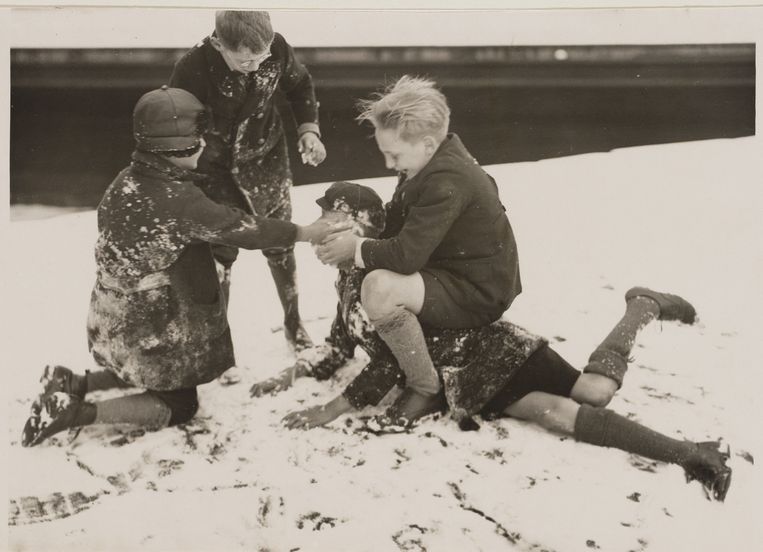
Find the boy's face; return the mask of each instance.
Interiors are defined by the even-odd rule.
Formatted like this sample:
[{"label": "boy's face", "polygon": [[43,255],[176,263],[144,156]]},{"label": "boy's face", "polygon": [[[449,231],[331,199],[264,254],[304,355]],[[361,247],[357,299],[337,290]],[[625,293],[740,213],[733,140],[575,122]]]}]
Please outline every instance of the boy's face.
[{"label": "boy's face", "polygon": [[216,37],[211,37],[210,42],[215,49],[220,52],[223,58],[230,70],[246,74],[256,71],[264,61],[270,57],[270,46],[262,52],[257,53],[253,52],[247,47],[242,47],[238,50],[231,50],[225,47],[221,41]]},{"label": "boy's face", "polygon": [[205,139],[201,138],[200,141],[200,149],[192,155],[187,157],[165,157],[171,162],[178,167],[189,170],[195,170],[197,167],[198,161],[201,156],[206,145]]},{"label": "boy's face", "polygon": [[423,169],[435,153],[437,145],[433,137],[428,136],[410,141],[402,139],[399,135],[397,129],[385,129],[377,128],[375,132],[375,138],[378,146],[385,159],[386,168],[405,174],[407,179],[411,179]]}]

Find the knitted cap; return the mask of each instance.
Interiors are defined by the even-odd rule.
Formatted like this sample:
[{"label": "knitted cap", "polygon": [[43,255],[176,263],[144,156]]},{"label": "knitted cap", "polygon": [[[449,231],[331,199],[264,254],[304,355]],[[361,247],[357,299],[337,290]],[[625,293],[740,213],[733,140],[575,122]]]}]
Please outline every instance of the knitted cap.
[{"label": "knitted cap", "polygon": [[358,222],[382,231],[385,225],[385,211],[383,203],[380,197],[372,188],[352,182],[340,181],[332,184],[326,191],[324,195],[316,200],[317,204],[326,210],[340,211],[351,214]]},{"label": "knitted cap", "polygon": [[176,151],[185,150],[197,145],[203,132],[205,108],[194,95],[184,89],[170,88],[165,85],[158,89],[144,94],[138,101],[133,112],[133,131],[138,149],[151,152]]}]

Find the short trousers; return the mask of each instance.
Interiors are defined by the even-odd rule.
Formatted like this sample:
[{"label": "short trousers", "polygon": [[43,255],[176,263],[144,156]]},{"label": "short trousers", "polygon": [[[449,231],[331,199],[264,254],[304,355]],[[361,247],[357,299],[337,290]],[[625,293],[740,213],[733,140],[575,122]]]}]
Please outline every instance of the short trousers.
[{"label": "short trousers", "polygon": [[196,387],[189,388],[170,391],[160,391],[148,390],[147,392],[163,401],[171,409],[171,416],[169,422],[170,426],[188,422],[196,413],[199,407],[197,390]]},{"label": "short trousers", "polygon": [[505,309],[498,310],[491,312],[472,310],[463,307],[455,298],[456,296],[462,299],[461,304],[471,291],[469,283],[460,281],[450,273],[442,270],[426,268],[420,271],[425,287],[425,294],[423,307],[417,318],[423,323],[430,326],[442,328],[472,328],[487,325],[499,319],[502,315]]},{"label": "short trousers", "polygon": [[539,391],[563,397],[569,397],[573,387],[581,374],[581,372],[573,367],[548,345],[544,345],[530,356],[504,388],[499,391],[482,409],[482,415],[498,415],[503,413],[506,408],[533,391]]}]

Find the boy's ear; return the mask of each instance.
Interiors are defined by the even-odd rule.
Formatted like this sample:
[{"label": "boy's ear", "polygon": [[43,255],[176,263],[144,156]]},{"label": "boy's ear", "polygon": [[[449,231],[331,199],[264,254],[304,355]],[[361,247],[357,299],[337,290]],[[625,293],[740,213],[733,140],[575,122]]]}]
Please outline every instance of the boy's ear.
[{"label": "boy's ear", "polygon": [[224,47],[218,37],[212,36],[210,38],[210,43],[213,47],[215,49],[221,53],[224,48]]},{"label": "boy's ear", "polygon": [[425,151],[429,154],[433,154],[437,150],[438,144],[437,140],[431,135],[426,135],[423,139],[425,147]]}]

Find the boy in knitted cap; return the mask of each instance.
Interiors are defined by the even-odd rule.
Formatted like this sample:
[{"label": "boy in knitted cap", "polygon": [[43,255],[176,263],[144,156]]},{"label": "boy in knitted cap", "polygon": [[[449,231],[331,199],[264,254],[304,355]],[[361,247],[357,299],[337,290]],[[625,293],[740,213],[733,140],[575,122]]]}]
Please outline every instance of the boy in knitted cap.
[{"label": "boy in knitted cap", "polygon": [[[576,440],[595,445],[613,447],[681,466],[689,478],[698,479],[715,499],[723,500],[730,485],[731,469],[724,464],[729,454],[719,452],[717,442],[699,443],[672,438],[656,432],[605,408],[623,380],[631,350],[640,329],[654,319],[693,323],[696,315],[694,308],[680,297],[643,288],[632,288],[626,295],[625,314],[605,340],[597,347],[583,373],[575,369],[554,351],[545,340],[505,320],[470,329],[449,329],[425,328],[426,345],[442,380],[452,415],[463,428],[477,428],[470,417],[477,414],[487,417],[505,415],[534,422],[549,430],[573,436]],[[338,296],[337,314],[325,343],[306,354],[293,366],[277,377],[254,385],[251,391],[255,395],[287,388],[295,377],[310,375],[319,379],[327,379],[353,356],[357,345],[368,354],[370,361],[340,395],[330,402],[287,415],[284,420],[289,428],[308,428],[327,424],[343,413],[379,403],[395,385],[405,385],[405,377],[391,352],[374,329],[361,304],[361,285],[366,271],[348,262],[340,267],[336,285]],[[317,202],[323,209],[323,217],[336,223],[350,217],[357,235],[373,238],[384,228],[384,209],[380,198],[369,188],[349,183],[336,183]],[[372,431],[388,432],[392,421],[383,417],[367,427]]]},{"label": "boy in knitted cap", "polygon": [[[329,228],[323,220],[304,227],[285,221],[260,217],[212,202],[195,184],[201,178],[193,171],[204,148],[205,107],[189,92],[165,86],[142,96],[134,108],[133,119],[136,146],[131,165],[122,171],[107,189],[97,211],[99,233],[95,249],[97,277],[91,297],[87,326],[89,348],[102,370],[79,375],[64,367],[46,368],[41,380],[42,390],[23,429],[22,445],[33,446],[59,431],[84,425],[129,423],[153,429],[188,421],[198,410],[196,386],[213,380],[235,363],[225,304],[210,246],[217,244],[253,249],[293,246],[294,242],[323,240]],[[137,387],[146,391],[96,403],[84,401],[88,392],[116,387]]]}]

